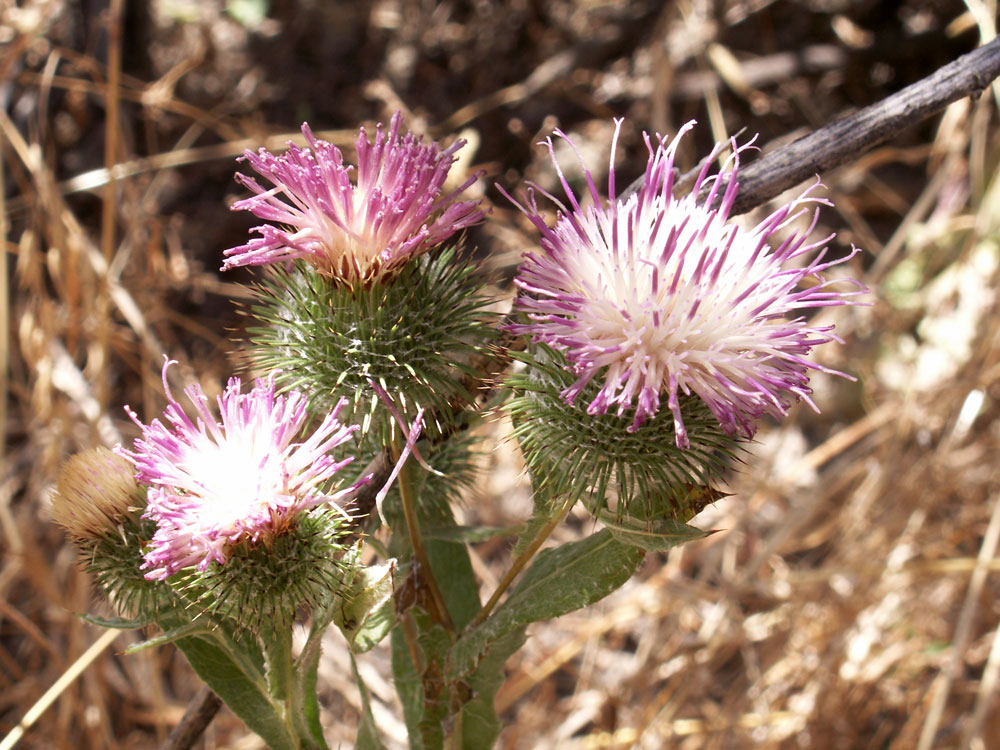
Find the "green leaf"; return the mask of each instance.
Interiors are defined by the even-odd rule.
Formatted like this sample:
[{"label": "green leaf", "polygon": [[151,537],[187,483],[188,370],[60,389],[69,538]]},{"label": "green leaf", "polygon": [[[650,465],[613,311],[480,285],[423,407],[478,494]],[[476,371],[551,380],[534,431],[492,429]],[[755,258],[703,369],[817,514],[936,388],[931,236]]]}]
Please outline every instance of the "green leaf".
[{"label": "green leaf", "polygon": [[[443,677],[452,638],[442,626],[435,623],[418,605],[397,613],[401,626],[392,630],[393,670],[397,691],[401,700],[413,750],[436,750],[445,744],[445,727],[453,726],[452,717],[470,697],[456,693]],[[425,538],[427,557],[454,625],[460,630],[468,625],[481,608],[476,580],[465,543]],[[426,475],[415,462],[404,467],[403,471],[417,500],[416,509],[421,528],[457,528],[451,508],[431,495],[430,484],[423,481]],[[386,501],[385,511],[394,535],[388,549],[405,560],[409,557],[409,542],[402,511],[398,503]],[[413,580],[412,575],[399,585],[404,590]]]},{"label": "green leaf", "polygon": [[396,624],[394,605],[390,598],[379,609],[373,612],[363,625],[354,635],[351,647],[352,653],[364,653],[370,650],[383,641]]},{"label": "green leaf", "polygon": [[685,543],[707,537],[714,532],[704,531],[675,519],[665,519],[653,521],[644,521],[627,516],[619,517],[608,511],[601,511],[599,516],[615,539],[625,544],[648,551],[663,551]]},{"label": "green leaf", "polygon": [[522,555],[554,516],[562,511],[562,508],[551,507],[537,500],[538,493],[536,493],[535,509],[532,516],[525,524],[511,552],[512,559],[516,559]]},{"label": "green leaf", "polygon": [[[462,629],[472,620],[481,608],[476,580],[465,544],[459,541],[446,541],[442,539],[430,539],[425,537],[425,547],[432,570],[456,628]],[[439,502],[432,489],[432,483],[426,482],[427,474],[414,460],[402,469],[416,499],[416,510],[421,529],[430,528],[436,529],[439,536],[448,536],[446,529],[458,529],[452,509],[447,502]],[[383,508],[393,533],[389,546],[389,552],[403,561],[408,561],[412,553],[403,512],[398,498],[388,497]]]},{"label": "green leaf", "polygon": [[[314,738],[322,738],[323,736],[317,692],[317,684],[318,668],[322,645],[322,637],[341,606],[340,596],[331,595],[325,606],[314,610],[309,635],[295,665],[297,695],[302,708],[306,731]],[[360,554],[360,544],[345,557],[345,564],[355,565]]]},{"label": "green leaf", "polygon": [[604,529],[587,538],[542,551],[512,591],[509,597],[486,621],[464,633],[453,646],[449,659],[448,674],[451,679],[460,679],[473,672],[493,644],[528,623],[554,618],[598,601],[625,583],[635,571],[644,556],[644,550],[617,541],[608,529]]},{"label": "green leaf", "polygon": [[410,647],[406,638],[407,623],[392,630],[392,661],[394,682],[401,701],[408,730],[411,750],[441,750],[444,742],[444,726],[450,714],[450,702],[444,680],[444,666],[451,641],[443,627],[433,623],[427,615],[412,610],[401,617],[411,618],[410,631],[413,636],[413,646],[420,664],[420,671],[413,663]]},{"label": "green leaf", "polygon": [[362,705],[362,713],[355,746],[355,750],[385,750],[385,746],[379,738],[371,708],[368,690],[359,673],[354,654],[350,654],[352,668],[359,691]]},{"label": "green leaf", "polygon": [[128,630],[129,629],[136,629],[145,626],[149,622],[144,618],[129,619],[117,617],[106,618],[90,615],[85,613],[77,615],[80,619],[86,622],[103,628]]},{"label": "green leaf", "polygon": [[317,691],[319,650],[316,650],[316,663],[303,663],[301,668],[297,675],[297,703],[301,708],[300,726],[316,742],[318,747],[327,748],[319,715],[320,713]]},{"label": "green leaf", "polygon": [[495,696],[506,675],[504,668],[506,661],[524,644],[526,626],[520,626],[510,633],[491,644],[486,654],[480,661],[476,670],[464,680],[474,697],[463,707],[462,734],[462,746],[464,750],[478,750],[493,746],[503,727],[494,705]]},{"label": "green leaf", "polygon": [[164,632],[154,637],[130,646],[124,650],[123,654],[132,654],[153,647],[176,641],[181,638],[211,633],[212,629],[208,624],[201,620],[195,620]]},{"label": "green leaf", "polygon": [[411,658],[403,627],[396,627],[391,632],[391,659],[394,684],[402,706],[404,720],[408,730],[410,750],[423,750],[424,745],[419,732],[419,726],[423,712],[423,693],[420,676]]},{"label": "green leaf", "polygon": [[465,543],[475,543],[485,541],[497,537],[504,537],[522,534],[525,528],[523,524],[502,527],[480,526],[432,526],[423,530],[424,538],[428,540],[447,541]]},{"label": "green leaf", "polygon": [[342,632],[355,653],[361,653],[371,649],[384,638],[395,623],[395,615],[392,601],[396,563],[393,559],[381,565],[362,568],[350,592],[346,596],[346,602],[334,612],[334,620]]},{"label": "green leaf", "polygon": [[245,637],[237,641],[219,629],[207,635],[191,636],[178,639],[176,643],[198,675],[248,727],[266,741],[272,750],[298,750],[300,745],[281,717],[268,692],[264,675],[259,666],[264,659],[252,638]]},{"label": "green leaf", "polygon": [[450,614],[457,629],[461,630],[475,617],[481,607],[477,585],[467,548],[461,543],[428,540],[425,544],[428,558]]}]

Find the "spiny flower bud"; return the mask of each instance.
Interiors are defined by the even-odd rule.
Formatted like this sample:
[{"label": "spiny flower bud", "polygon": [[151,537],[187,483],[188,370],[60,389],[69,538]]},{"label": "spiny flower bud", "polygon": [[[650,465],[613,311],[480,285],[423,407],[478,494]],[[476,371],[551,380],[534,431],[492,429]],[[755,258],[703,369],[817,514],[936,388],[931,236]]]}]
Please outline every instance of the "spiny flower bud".
[{"label": "spiny flower bud", "polygon": [[121,524],[144,506],[143,494],[133,475],[133,469],[126,460],[105,447],[98,447],[75,455],[68,459],[59,472],[56,491],[52,499],[51,514],[54,521],[65,528],[74,539],[84,542],[118,535]]},{"label": "spiny flower bud", "polygon": [[276,371],[279,385],[302,390],[314,411],[329,411],[340,394],[354,395],[348,421],[361,423],[368,449],[378,450],[398,438],[396,422],[368,384],[373,381],[389,393],[407,423],[422,409],[426,411],[425,432],[432,438],[451,429],[455,403],[467,403],[473,399],[462,379],[473,374],[469,364],[495,335],[494,315],[486,310],[487,300],[471,265],[453,248],[447,247],[409,263],[391,282],[353,287],[334,285],[310,267],[276,268],[257,288],[258,300],[252,313],[263,325],[249,329],[255,346],[251,355],[257,368]]},{"label": "spiny flower bud", "polygon": [[162,583],[145,579],[142,573],[143,549],[154,530],[153,523],[140,516],[146,505],[145,490],[135,481],[133,468],[127,460],[106,448],[100,447],[72,456],[60,471],[51,509],[52,519],[65,528],[84,553],[82,561],[98,586],[122,614],[146,622],[156,621],[162,612],[174,606],[175,600],[169,589]]}]

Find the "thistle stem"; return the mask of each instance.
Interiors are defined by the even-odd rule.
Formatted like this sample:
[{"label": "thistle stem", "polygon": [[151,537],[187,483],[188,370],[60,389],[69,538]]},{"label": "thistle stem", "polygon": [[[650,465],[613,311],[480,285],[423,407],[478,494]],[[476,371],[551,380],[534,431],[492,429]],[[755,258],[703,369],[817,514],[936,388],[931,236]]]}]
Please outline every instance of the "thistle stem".
[{"label": "thistle stem", "polygon": [[415,502],[407,469],[403,469],[398,478],[398,482],[407,529],[418,570],[419,579],[425,583],[430,594],[433,610],[431,614],[435,620],[442,624],[454,639],[456,630],[442,593],[438,585],[425,548],[416,511]]},{"label": "thistle stem", "polygon": [[271,696],[271,701],[292,737],[299,738],[294,705],[294,669],[292,655],[292,630],[290,625],[284,629],[279,623],[275,623],[271,632],[261,634],[260,641],[265,660],[267,686]]},{"label": "thistle stem", "polygon": [[565,516],[573,505],[573,502],[566,502],[546,523],[532,540],[524,551],[515,559],[490,598],[472,621],[469,627],[473,627],[483,623],[495,607],[503,593],[509,588],[513,581],[555,529]]},{"label": "thistle stem", "polygon": [[292,654],[292,622],[274,623],[274,629],[268,634],[262,634],[260,641],[266,660],[268,690],[271,694],[272,702],[285,724],[291,736],[295,738],[302,750],[317,750],[327,747],[321,735],[312,733],[307,716],[305,702],[307,698],[303,690],[303,675]]},{"label": "thistle stem", "polygon": [[285,628],[275,625],[273,631],[267,635],[262,635],[261,640],[266,661],[268,688],[273,698],[278,702],[287,707],[289,703],[293,678],[292,639],[291,627]]},{"label": "thistle stem", "polygon": [[461,750],[463,737],[462,730],[463,713],[461,707],[454,711],[452,725],[450,731],[446,733],[443,743],[443,750]]}]

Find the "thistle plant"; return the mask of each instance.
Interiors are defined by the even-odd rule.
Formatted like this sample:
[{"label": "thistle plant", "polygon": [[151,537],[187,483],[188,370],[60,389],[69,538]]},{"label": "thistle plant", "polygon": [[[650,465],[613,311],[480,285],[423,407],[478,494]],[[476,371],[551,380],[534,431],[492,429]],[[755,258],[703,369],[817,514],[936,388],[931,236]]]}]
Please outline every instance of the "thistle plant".
[{"label": "thistle plant", "polygon": [[[129,410],[141,434],[131,447],[73,458],[63,472],[55,516],[78,541],[99,581],[128,619],[105,624],[156,624],[164,631],[145,645],[176,641],[201,677],[273,748],[325,748],[316,687],[321,636],[336,624],[354,655],[390,638],[393,668],[413,748],[491,747],[502,727],[492,703],[507,659],[525,641],[527,625],[592,604],[629,580],[648,550],[666,549],[706,534],[687,522],[721,494],[716,485],[737,457],[745,461],[761,416],[783,417],[797,400],[812,404],[809,375],[830,370],[806,358],[815,346],[837,340],[830,327],[809,322],[803,310],[855,303],[864,290],[858,282],[827,279],[826,272],[858,251],[831,258],[824,239],[812,237],[822,200],[813,186],[748,230],[730,219],[744,144],[712,175],[717,145],[687,193],[675,195],[675,159],[679,138],[644,137],[649,156],[642,186],[629,196],[616,193],[614,158],[621,122],[617,122],[605,196],[584,163],[586,193],[578,198],[546,141],[566,196],[564,202],[534,186],[513,202],[539,231],[538,246],[526,252],[516,278],[517,298],[506,320],[490,312],[482,274],[461,247],[461,231],[485,218],[487,210],[463,196],[479,174],[447,192],[445,183],[460,141],[445,148],[405,132],[398,112],[386,130],[358,134],[356,168],[303,124],[308,147],[242,157],[270,187],[238,174],[251,196],[233,205],[264,220],[248,243],[225,251],[223,268],[266,265],[256,286],[249,355],[260,375],[249,391],[234,377],[212,406],[197,385],[185,389],[190,410],[173,397],[163,368],[166,411],[148,423]],[[535,493],[535,514],[522,525],[510,567],[483,603],[466,546],[477,532],[457,526],[451,505],[471,479],[471,424],[502,409],[511,415]],[[554,529],[578,501],[599,521],[585,539],[542,549]],[[381,747],[367,707],[356,747]],[[309,624],[305,646],[295,654],[291,636],[296,621]],[[554,203],[554,218],[537,205],[536,191]],[[811,225],[797,233],[792,224],[811,211]]]}]

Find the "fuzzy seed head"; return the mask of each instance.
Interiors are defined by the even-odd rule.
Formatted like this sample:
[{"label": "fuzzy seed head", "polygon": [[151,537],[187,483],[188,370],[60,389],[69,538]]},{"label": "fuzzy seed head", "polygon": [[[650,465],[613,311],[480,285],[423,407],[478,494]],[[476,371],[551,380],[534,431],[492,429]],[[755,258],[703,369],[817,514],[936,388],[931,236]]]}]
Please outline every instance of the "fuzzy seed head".
[{"label": "fuzzy seed head", "polygon": [[52,498],[51,514],[54,521],[65,528],[73,538],[83,542],[99,540],[116,535],[123,522],[143,505],[142,490],[134,479],[131,465],[123,458],[103,446],[74,455],[68,459],[60,470],[57,481],[57,489]]}]

